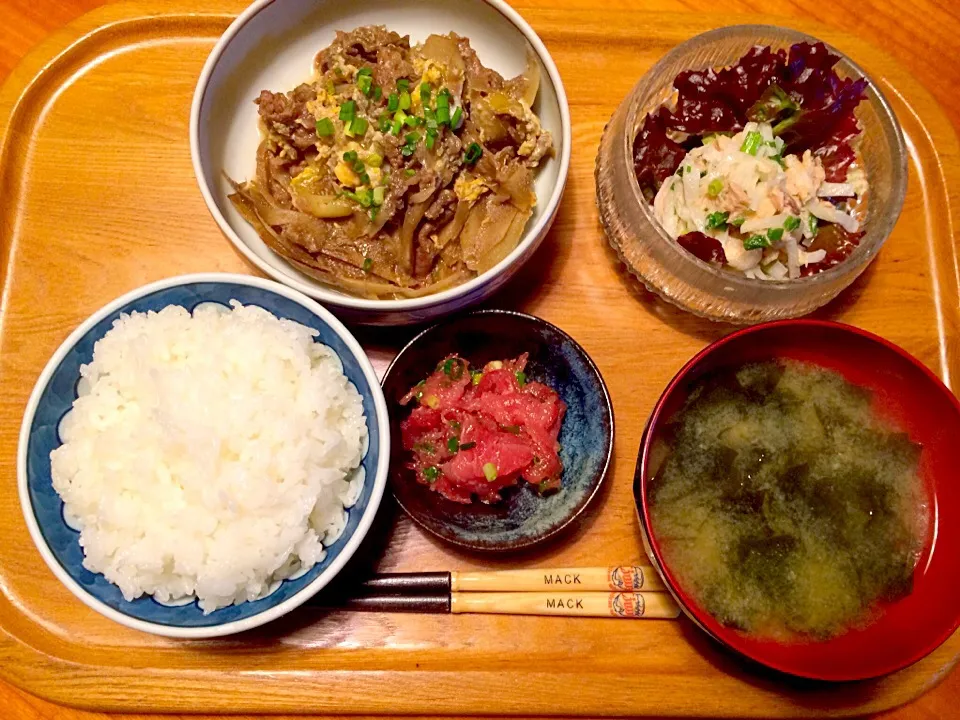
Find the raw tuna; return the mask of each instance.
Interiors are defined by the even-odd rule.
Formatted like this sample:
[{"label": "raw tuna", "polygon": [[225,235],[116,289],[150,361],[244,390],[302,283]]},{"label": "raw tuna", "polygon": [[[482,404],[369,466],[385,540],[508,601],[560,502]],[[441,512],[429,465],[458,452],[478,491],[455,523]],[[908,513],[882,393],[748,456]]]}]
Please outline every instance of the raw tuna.
[{"label": "raw tuna", "polygon": [[566,407],[555,391],[543,384],[525,380],[527,357],[525,353],[516,359],[488,363],[481,372],[471,372],[467,361],[455,355],[444,358],[433,374],[413,388],[402,400],[403,405],[415,400],[417,405],[401,425],[403,447],[413,454],[409,465],[419,480],[452,501],[467,503],[477,500],[488,503],[500,501],[502,489],[524,481],[535,484],[542,493],[559,487],[562,469],[558,439]]}]

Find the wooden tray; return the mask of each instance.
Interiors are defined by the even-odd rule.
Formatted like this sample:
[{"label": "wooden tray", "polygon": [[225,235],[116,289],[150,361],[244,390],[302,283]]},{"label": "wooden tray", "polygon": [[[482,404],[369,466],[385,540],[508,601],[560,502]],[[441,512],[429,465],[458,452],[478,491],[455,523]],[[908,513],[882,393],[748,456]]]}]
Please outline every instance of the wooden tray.
[{"label": "wooden tray", "polygon": [[[0,348],[0,676],[33,693],[63,704],[101,710],[408,714],[834,716],[881,710],[910,700],[942,678],[960,656],[960,634],[921,662],[886,679],[842,687],[793,682],[754,670],[715,647],[687,622],[590,620],[530,617],[327,614],[309,606],[258,632],[215,642],[177,642],[126,630],[83,607],[48,572],[26,533],[16,495],[15,452],[20,419],[29,391],[49,355],[75,325],[106,301],[148,281],[191,271],[250,271],[209,218],[192,175],[186,125],[193,87],[209,49],[243,5],[242,0],[176,0],[111,6],[94,12],[48,40],[16,69],[0,92],[0,118],[5,129],[0,156],[0,240],[2,272]],[[671,376],[694,351],[729,331],[654,301],[620,270],[601,233],[594,204],[593,163],[602,127],[638,77],[670,47],[698,32],[735,21],[728,16],[645,14],[630,10],[558,10],[539,0],[525,0],[519,7],[555,55],[572,102],[574,161],[561,214],[544,248],[494,303],[527,310],[555,322],[576,337],[596,361],[610,386],[617,417],[616,460],[605,491],[577,531],[538,553],[509,561],[527,566],[621,563],[643,555],[630,491],[635,458],[646,414]],[[881,83],[903,124],[911,157],[909,195],[897,230],[873,267],[822,314],[880,333],[919,357],[948,381],[960,374],[957,252],[952,239],[960,182],[958,142],[949,124],[928,94],[889,58],[854,38],[814,26],[802,27],[848,52]],[[462,555],[427,538],[387,502],[365,554],[382,571],[494,567],[503,562]],[[381,370],[411,330],[357,332]]]}]

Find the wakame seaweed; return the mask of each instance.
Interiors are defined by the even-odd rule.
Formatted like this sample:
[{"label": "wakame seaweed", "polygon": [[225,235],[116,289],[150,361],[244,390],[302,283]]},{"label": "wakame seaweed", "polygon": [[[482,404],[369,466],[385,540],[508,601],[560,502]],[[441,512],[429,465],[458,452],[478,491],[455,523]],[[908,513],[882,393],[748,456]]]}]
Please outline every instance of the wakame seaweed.
[{"label": "wakame seaweed", "polygon": [[771,361],[724,369],[701,379],[686,404],[672,420],[667,456],[650,491],[652,529],[662,545],[665,559],[686,591],[721,623],[755,634],[782,638],[799,635],[825,639],[870,620],[878,602],[896,600],[911,592],[913,570],[926,538],[928,509],[918,475],[921,447],[874,415],[871,394],[832,371],[793,361]]}]

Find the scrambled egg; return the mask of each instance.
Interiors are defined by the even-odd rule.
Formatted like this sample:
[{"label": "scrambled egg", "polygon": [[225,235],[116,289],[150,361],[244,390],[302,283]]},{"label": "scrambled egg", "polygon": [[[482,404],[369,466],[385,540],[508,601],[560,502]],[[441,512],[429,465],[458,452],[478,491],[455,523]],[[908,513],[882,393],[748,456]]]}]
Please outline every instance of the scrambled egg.
[{"label": "scrambled egg", "polygon": [[333,120],[339,118],[339,100],[325,89],[321,87],[317,87],[317,99],[313,101],[309,101],[306,105],[307,110],[318,120],[325,118]]},{"label": "scrambled egg", "polygon": [[519,103],[523,111],[522,123],[526,134],[526,138],[517,151],[518,155],[522,157],[530,156],[536,148],[538,140],[542,132],[540,121],[536,115],[525,101],[520,100]]},{"label": "scrambled egg", "polygon": [[480,177],[470,177],[466,172],[458,176],[455,182],[454,189],[455,193],[460,200],[472,203],[479,199],[483,194],[491,189],[484,178]]},{"label": "scrambled egg", "polygon": [[342,185],[350,187],[356,187],[360,185],[361,181],[359,175],[349,166],[344,162],[339,162],[334,171],[337,178]]},{"label": "scrambled egg", "polygon": [[422,101],[420,95],[420,86],[424,83],[430,84],[433,88],[433,92],[436,92],[444,86],[447,70],[446,66],[429,58],[425,60],[414,59],[414,64],[415,70],[421,74],[421,78],[419,82],[412,84],[410,89],[411,101],[411,107],[416,108],[422,106]]}]

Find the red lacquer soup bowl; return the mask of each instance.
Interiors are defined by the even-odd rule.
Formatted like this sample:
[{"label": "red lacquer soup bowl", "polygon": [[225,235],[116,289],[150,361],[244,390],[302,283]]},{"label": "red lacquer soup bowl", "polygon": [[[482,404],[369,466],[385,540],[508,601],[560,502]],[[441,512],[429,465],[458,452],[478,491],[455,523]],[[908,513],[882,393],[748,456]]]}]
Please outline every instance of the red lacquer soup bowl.
[{"label": "red lacquer soup bowl", "polygon": [[[703,350],[685,365],[662,394],[647,425],[639,457],[634,490],[648,553],[688,617],[724,646],[770,668],[793,675],[820,680],[847,681],[877,677],[905,667],[933,651],[960,627],[960,476],[960,404],[947,387],[919,361],[891,343],[853,327],[823,321],[797,320],[764,324],[733,333]],[[908,433],[913,441],[922,444],[919,472],[928,496],[931,515],[926,544],[915,569],[912,593],[901,599],[878,607],[870,623],[826,640],[779,641],[754,637],[718,622],[696,603],[666,565],[647,503],[648,484],[656,469],[651,467],[651,451],[664,427],[684,403],[691,388],[702,375],[722,367],[776,358],[796,359],[840,372],[847,380],[871,391],[876,412]]]}]

